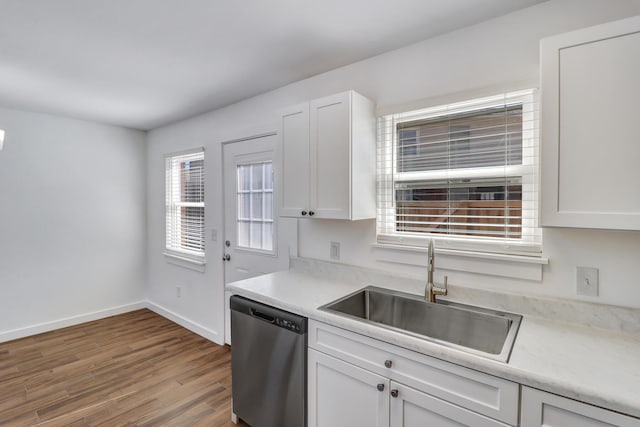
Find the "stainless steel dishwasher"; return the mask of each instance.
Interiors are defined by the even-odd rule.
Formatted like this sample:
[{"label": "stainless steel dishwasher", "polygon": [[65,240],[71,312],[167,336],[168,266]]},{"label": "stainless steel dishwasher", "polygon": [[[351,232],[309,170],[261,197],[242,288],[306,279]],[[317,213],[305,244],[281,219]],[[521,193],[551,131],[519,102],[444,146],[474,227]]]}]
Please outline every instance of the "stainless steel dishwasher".
[{"label": "stainless steel dishwasher", "polygon": [[230,301],[231,317],[232,389],[234,414],[253,427],[306,427],[306,408],[307,318],[237,296],[232,296]]}]

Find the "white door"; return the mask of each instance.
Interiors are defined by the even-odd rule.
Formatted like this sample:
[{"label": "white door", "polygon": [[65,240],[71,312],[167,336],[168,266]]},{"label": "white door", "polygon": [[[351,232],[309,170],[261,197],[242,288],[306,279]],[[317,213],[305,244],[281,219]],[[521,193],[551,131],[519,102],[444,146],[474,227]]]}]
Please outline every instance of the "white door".
[{"label": "white door", "polygon": [[455,427],[469,426],[474,427],[507,427],[507,425],[442,400],[398,383],[391,382],[390,421],[390,427],[422,427],[426,426]]},{"label": "white door", "polygon": [[387,427],[389,423],[389,380],[383,377],[309,348],[308,353],[308,423],[309,427]]},{"label": "white door", "polygon": [[[274,192],[273,179],[275,134],[263,135],[223,144],[224,216],[223,257],[225,284],[236,281],[288,268],[289,262],[290,246],[295,256],[297,240],[297,220],[285,218],[278,219],[277,210],[278,193]],[[225,297],[227,303],[226,314],[225,342],[230,343],[230,332],[228,300],[230,294],[226,292]]]}]

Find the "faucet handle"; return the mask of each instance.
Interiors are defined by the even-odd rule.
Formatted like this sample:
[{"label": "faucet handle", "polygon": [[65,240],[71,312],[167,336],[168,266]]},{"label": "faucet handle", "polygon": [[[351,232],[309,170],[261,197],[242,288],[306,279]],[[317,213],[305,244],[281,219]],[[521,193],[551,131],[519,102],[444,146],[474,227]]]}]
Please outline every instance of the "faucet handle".
[{"label": "faucet handle", "polygon": [[429,300],[432,302],[436,302],[435,299],[435,295],[444,296],[446,296],[448,293],[447,285],[448,281],[448,276],[444,276],[444,282],[442,286],[433,286],[431,290],[431,294],[434,295],[433,300]]}]

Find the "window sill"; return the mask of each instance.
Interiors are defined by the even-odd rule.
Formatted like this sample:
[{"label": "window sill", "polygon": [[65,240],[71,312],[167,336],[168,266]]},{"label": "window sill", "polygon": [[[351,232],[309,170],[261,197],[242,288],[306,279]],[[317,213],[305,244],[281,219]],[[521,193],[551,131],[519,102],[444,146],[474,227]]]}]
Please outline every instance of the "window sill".
[{"label": "window sill", "polygon": [[[436,254],[437,258],[436,265],[438,269],[457,271],[518,279],[537,281],[542,281],[542,266],[549,263],[549,259],[545,257],[499,254],[436,248]],[[388,244],[375,243],[371,246],[378,261],[415,266],[425,266],[428,248]]]},{"label": "window sill", "polygon": [[189,269],[203,273],[205,270],[206,264],[204,256],[200,259],[192,258],[184,256],[170,252],[162,252],[167,262],[174,265]]}]

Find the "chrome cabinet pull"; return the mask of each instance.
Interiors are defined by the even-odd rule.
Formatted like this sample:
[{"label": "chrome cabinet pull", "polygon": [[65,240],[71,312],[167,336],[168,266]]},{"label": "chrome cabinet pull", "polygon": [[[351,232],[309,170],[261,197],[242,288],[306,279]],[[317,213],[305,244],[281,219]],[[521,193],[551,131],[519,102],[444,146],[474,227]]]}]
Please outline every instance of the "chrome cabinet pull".
[{"label": "chrome cabinet pull", "polygon": [[377,385],[377,390],[381,392],[384,391],[385,387],[385,385],[381,383]]},{"label": "chrome cabinet pull", "polygon": [[391,368],[392,366],[392,362],[391,360],[387,360],[384,362],[384,366],[387,368]]},{"label": "chrome cabinet pull", "polygon": [[392,389],[390,393],[393,398],[397,398],[399,394],[399,391],[396,389]]}]

